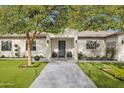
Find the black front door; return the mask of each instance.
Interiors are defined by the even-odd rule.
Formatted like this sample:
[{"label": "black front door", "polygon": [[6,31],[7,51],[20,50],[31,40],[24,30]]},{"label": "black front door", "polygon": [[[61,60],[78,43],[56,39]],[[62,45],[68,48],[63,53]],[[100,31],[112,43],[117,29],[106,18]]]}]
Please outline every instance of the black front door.
[{"label": "black front door", "polygon": [[58,43],[59,53],[59,57],[60,57],[64,58],[65,56],[65,41],[59,41]]}]

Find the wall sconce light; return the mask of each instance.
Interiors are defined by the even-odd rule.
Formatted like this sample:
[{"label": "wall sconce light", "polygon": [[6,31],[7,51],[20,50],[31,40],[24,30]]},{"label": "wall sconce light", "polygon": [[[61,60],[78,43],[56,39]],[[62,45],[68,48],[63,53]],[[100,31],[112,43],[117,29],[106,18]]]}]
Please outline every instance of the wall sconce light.
[{"label": "wall sconce light", "polygon": [[77,40],[75,40],[75,43],[77,43]]},{"label": "wall sconce light", "polygon": [[47,40],[47,44],[49,44],[49,40]]},{"label": "wall sconce light", "polygon": [[122,44],[124,44],[124,40],[122,40]]}]

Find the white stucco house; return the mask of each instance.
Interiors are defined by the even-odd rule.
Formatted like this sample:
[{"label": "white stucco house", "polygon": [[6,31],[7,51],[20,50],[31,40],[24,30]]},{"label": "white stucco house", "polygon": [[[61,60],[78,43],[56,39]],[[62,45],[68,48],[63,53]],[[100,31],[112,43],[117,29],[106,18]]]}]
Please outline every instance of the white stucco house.
[{"label": "white stucco house", "polygon": [[[124,33],[119,32],[115,32],[99,31],[98,32],[92,31],[83,31],[79,32],[73,29],[66,29],[64,33],[57,34],[43,33],[39,34],[32,44],[32,55],[33,57],[36,56],[36,55],[45,57],[49,59],[50,58],[54,57],[61,58],[65,58],[70,57],[69,54],[70,53],[71,53],[71,57],[76,60],[78,60],[78,54],[81,53],[86,56],[89,57],[103,57],[110,54],[107,54],[108,50],[106,49],[113,49],[115,50],[114,59],[118,60],[119,61],[124,61]],[[13,34],[11,35],[1,35],[0,38],[0,57],[23,57],[27,56],[27,52],[26,45],[27,47],[26,41],[26,37],[25,35],[21,35]]]}]

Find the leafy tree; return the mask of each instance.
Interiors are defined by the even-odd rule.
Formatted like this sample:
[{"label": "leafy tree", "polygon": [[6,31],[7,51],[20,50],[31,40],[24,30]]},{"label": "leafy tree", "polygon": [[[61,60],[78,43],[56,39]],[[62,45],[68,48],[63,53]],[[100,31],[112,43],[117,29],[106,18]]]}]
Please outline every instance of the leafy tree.
[{"label": "leafy tree", "polygon": [[40,32],[44,32],[56,33],[61,30],[58,30],[63,24],[59,16],[60,16],[59,14],[61,13],[61,16],[65,13],[60,12],[63,11],[63,8],[59,6],[60,7],[56,6],[14,6],[8,7],[9,6],[0,8],[0,33],[3,34],[11,33],[9,34],[16,33],[20,34],[25,33],[26,35],[28,46],[28,66],[30,66],[32,61],[31,58],[31,49],[33,40],[34,40],[39,33]]},{"label": "leafy tree", "polygon": [[97,5],[97,6],[92,5],[78,6],[74,5],[70,6],[69,5],[67,6],[1,6],[0,9],[0,34],[15,33],[16,33],[20,34],[25,33],[27,38],[28,44],[28,65],[31,65],[31,50],[32,42],[36,37],[39,32],[58,33],[62,31],[64,31],[65,28],[72,28],[80,30],[78,31],[87,30],[92,30],[96,31],[103,30],[108,30],[109,28],[114,29],[119,29],[124,30],[124,16],[123,18],[124,12],[124,6],[101,6]]},{"label": "leafy tree", "polygon": [[122,6],[102,6],[96,5],[98,6],[90,5],[91,6],[85,5],[87,6],[70,6],[70,12],[67,14],[69,15],[68,18],[69,20],[67,24],[69,26],[67,27],[76,28],[80,31],[85,30],[96,30],[94,31],[103,30],[108,30],[110,28],[115,29],[119,29],[123,30],[124,28],[123,24],[124,22],[123,14],[124,12],[124,7]]}]

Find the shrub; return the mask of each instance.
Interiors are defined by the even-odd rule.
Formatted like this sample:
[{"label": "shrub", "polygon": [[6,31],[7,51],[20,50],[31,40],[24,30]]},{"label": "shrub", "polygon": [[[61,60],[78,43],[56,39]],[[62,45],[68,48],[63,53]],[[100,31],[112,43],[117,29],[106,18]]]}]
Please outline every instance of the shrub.
[{"label": "shrub", "polygon": [[114,59],[115,53],[116,55],[116,51],[113,47],[111,50],[111,59]]},{"label": "shrub", "polygon": [[15,51],[18,51],[18,49],[15,49]]},{"label": "shrub", "polygon": [[88,57],[85,59],[90,60],[95,60],[95,57]]},{"label": "shrub", "polygon": [[19,54],[17,53],[14,54],[17,56],[19,56]]},{"label": "shrub", "polygon": [[44,58],[44,56],[40,55],[40,58]]},{"label": "shrub", "polygon": [[78,53],[78,58],[79,60],[82,59],[82,53]]},{"label": "shrub", "polygon": [[[116,52],[115,48],[107,48],[106,52],[107,58],[111,60],[115,58],[114,57],[116,53]],[[110,55],[110,56],[107,55],[111,54]]]},{"label": "shrub", "polygon": [[72,53],[71,52],[67,52],[67,57],[72,57]]},{"label": "shrub", "polygon": [[78,53],[78,58],[79,60],[84,59],[88,58],[87,57],[81,53]]},{"label": "shrub", "polygon": [[18,45],[16,44],[13,46],[18,47]]},{"label": "shrub", "polygon": [[52,57],[57,57],[57,53],[56,52],[52,52]]},{"label": "shrub", "polygon": [[25,54],[24,56],[23,54],[23,58],[26,58]]},{"label": "shrub", "polygon": [[100,57],[101,60],[106,60],[108,58],[105,56]]},{"label": "shrub", "polygon": [[5,58],[5,55],[1,55],[1,58]]},{"label": "shrub", "polygon": [[39,61],[40,60],[40,56],[35,56],[34,59],[35,61]]},{"label": "shrub", "polygon": [[98,55],[97,54],[96,59],[100,59],[100,56]]}]

